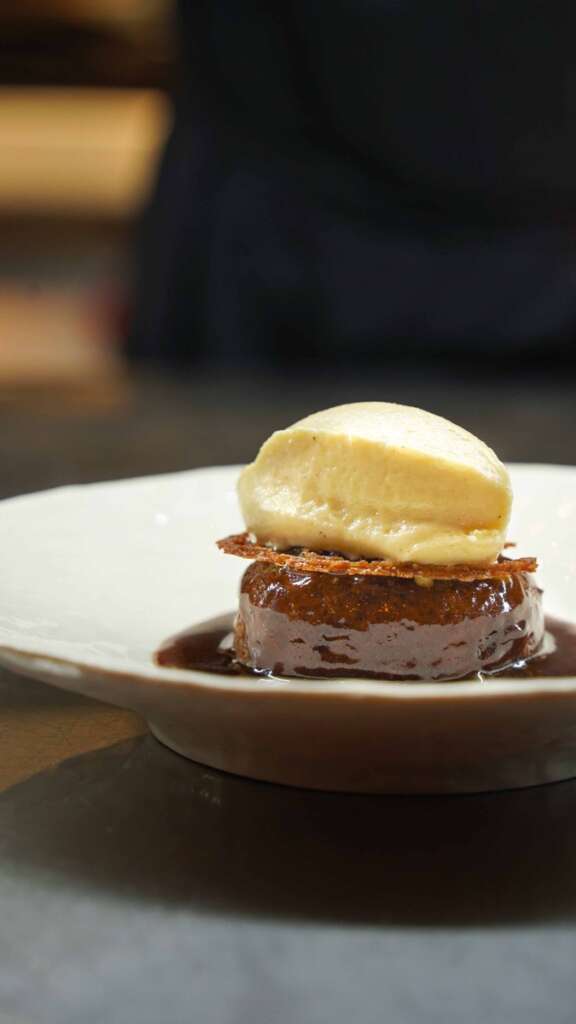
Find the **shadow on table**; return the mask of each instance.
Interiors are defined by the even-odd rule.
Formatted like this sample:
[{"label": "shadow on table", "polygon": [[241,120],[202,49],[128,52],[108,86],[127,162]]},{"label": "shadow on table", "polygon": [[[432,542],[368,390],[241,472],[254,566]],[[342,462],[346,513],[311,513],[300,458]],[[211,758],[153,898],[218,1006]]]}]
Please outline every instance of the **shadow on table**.
[{"label": "shadow on table", "polygon": [[439,925],[481,925],[530,920],[571,920],[576,918],[576,782],[505,793],[462,797],[381,797],[315,793],[243,780],[190,763],[146,736],[76,758],[11,789],[0,798],[0,850],[5,870],[14,875],[47,877],[50,883],[105,891],[118,897],[186,905],[217,913],[266,915],[300,920]]}]

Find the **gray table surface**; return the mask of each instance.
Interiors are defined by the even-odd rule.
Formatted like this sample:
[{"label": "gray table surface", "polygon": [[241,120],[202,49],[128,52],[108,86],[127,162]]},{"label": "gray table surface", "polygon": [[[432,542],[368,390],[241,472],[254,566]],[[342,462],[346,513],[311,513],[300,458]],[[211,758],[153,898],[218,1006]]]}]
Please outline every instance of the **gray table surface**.
[{"label": "gray table surface", "polygon": [[[576,781],[519,792],[451,798],[360,797],[305,792],[237,779],[188,762],[155,743],[137,716],[0,672],[0,1020],[54,1024],[188,1024],[327,1024],[507,1022],[573,1022],[576,997]],[[60,484],[246,460],[269,431],[312,409],[341,401],[379,398],[418,404],[450,416],[481,435],[507,459],[576,463],[576,415],[572,375],[546,373],[500,379],[489,375],[395,370],[377,375],[315,380],[229,380],[200,375],[186,382],[140,381],[128,406],[102,414],[32,413],[11,407],[0,412],[0,486],[4,496]]]}]

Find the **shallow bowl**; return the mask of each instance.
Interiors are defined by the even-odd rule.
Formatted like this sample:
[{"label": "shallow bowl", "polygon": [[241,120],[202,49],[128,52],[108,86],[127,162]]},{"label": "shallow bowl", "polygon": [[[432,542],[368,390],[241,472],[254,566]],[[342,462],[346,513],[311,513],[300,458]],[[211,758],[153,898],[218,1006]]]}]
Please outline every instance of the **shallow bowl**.
[{"label": "shallow bowl", "polygon": [[[0,503],[0,662],[17,672],[143,713],[158,739],[184,756],[218,769],[273,782],[326,790],[387,793],[457,793],[534,785],[576,776],[576,677],[413,684],[342,679],[326,681],[239,677],[163,668],[154,664],[153,653],[168,636],[198,621],[234,609],[243,561],[219,554],[214,540],[242,528],[235,495],[236,467],[216,467],[172,475],[60,489]],[[576,468],[521,465],[511,467],[516,509],[510,534],[518,543],[518,554],[537,554],[547,613],[576,622]]]}]

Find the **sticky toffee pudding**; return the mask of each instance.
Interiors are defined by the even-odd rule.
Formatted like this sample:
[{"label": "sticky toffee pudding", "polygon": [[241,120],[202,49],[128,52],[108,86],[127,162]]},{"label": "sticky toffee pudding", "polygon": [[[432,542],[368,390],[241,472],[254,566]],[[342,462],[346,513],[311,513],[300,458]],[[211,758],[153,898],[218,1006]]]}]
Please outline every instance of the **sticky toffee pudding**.
[{"label": "sticky toffee pudding", "polygon": [[535,559],[503,556],[512,496],[507,472],[490,448],[457,426],[421,411],[381,402],[326,410],[272,436],[240,478],[239,493],[248,532],[217,542],[223,552],[251,560],[242,578],[237,614],[196,628],[166,642],[156,656],[159,664],[231,674],[244,673],[319,680],[345,677],[414,682],[468,679],[496,675],[533,677],[576,672],[576,629],[551,621],[545,625],[541,592],[532,574],[537,568]]}]

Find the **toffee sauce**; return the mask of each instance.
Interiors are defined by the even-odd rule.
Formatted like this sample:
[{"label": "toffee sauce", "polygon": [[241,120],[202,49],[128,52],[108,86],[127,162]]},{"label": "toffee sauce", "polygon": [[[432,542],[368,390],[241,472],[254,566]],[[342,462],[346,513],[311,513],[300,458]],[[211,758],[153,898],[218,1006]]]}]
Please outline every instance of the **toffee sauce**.
[{"label": "toffee sauce", "polygon": [[[201,623],[165,641],[156,653],[155,661],[160,666],[236,676],[251,676],[266,675],[243,666],[236,660],[233,645],[234,614],[230,613]],[[551,617],[546,617],[546,631],[555,641],[555,649],[550,653],[534,657],[497,671],[479,673],[473,677],[482,681],[500,676],[508,678],[551,678],[576,676],[576,626]],[[382,679],[392,679],[383,675]]]}]

